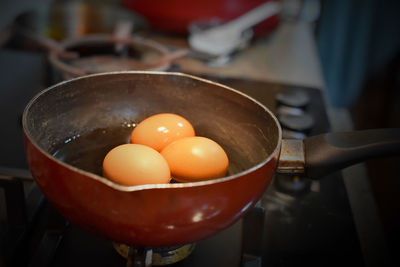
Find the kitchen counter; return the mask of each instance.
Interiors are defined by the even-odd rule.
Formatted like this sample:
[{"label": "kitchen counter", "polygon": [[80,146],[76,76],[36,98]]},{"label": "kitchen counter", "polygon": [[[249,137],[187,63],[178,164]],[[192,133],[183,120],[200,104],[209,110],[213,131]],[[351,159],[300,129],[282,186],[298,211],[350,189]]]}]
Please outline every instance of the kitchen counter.
[{"label": "kitchen counter", "polygon": [[248,48],[233,57],[232,62],[226,66],[218,67],[209,66],[203,62],[190,58],[184,58],[177,60],[183,71],[198,74],[205,74],[212,75],[216,73],[222,76],[233,78],[253,79],[254,80],[280,83],[317,88],[324,88],[324,82],[314,40],[311,38],[313,29],[309,23],[304,22],[294,23],[292,22],[283,23],[273,32],[268,36],[257,40]]}]

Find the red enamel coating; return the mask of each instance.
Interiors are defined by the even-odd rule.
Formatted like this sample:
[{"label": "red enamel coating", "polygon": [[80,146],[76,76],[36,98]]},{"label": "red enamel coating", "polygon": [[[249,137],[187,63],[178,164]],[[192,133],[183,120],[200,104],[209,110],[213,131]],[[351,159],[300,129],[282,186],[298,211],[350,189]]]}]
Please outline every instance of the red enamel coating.
[{"label": "red enamel coating", "polygon": [[109,186],[83,173],[67,167],[47,155],[33,144],[25,134],[25,144],[27,157],[31,172],[45,196],[67,219],[89,231],[106,236],[112,240],[119,242],[144,246],[169,246],[194,242],[212,235],[234,223],[251,208],[260,197],[271,181],[277,163],[278,153],[268,162],[245,175],[219,182],[205,185],[184,186],[180,188],[171,187],[136,190],[128,192],[119,190]]}]

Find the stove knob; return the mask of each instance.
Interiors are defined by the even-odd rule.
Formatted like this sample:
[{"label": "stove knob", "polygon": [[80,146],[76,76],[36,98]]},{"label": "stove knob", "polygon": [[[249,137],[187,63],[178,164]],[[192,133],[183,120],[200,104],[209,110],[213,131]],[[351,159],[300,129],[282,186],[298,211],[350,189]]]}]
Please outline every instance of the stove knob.
[{"label": "stove knob", "polygon": [[296,131],[292,131],[287,129],[282,129],[282,137],[285,139],[290,139],[303,140],[308,136],[305,133]]},{"label": "stove knob", "polygon": [[280,105],[276,107],[276,113],[278,116],[283,115],[300,115],[304,114],[305,111],[304,110],[300,108],[283,105]]},{"label": "stove knob", "polygon": [[276,99],[278,103],[278,105],[282,105],[299,108],[304,108],[308,105],[310,101],[310,97],[309,96],[306,92],[299,90],[296,90],[292,91],[283,93],[279,93],[276,97]]},{"label": "stove knob", "polygon": [[301,115],[281,114],[280,116],[278,113],[278,119],[283,127],[289,130],[306,133],[313,127],[315,123],[313,117],[307,113],[305,113]]}]

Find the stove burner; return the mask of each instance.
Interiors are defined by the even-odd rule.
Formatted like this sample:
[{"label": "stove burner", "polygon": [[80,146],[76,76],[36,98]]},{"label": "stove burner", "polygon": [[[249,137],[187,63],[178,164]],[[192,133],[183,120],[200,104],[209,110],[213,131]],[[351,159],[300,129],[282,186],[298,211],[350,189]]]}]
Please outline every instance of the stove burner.
[{"label": "stove burner", "polygon": [[139,248],[118,243],[113,243],[114,247],[119,254],[128,260],[127,266],[135,266],[132,261],[134,260],[142,262],[144,259],[145,263],[144,266],[160,266],[172,264],[176,263],[186,258],[191,254],[195,247],[195,244],[189,244],[181,246],[168,247],[162,248]]},{"label": "stove burner", "polygon": [[281,175],[277,175],[275,180],[274,181],[276,189],[281,192],[289,195],[296,196],[306,194],[310,191],[311,181],[311,180],[306,178],[297,176]]}]

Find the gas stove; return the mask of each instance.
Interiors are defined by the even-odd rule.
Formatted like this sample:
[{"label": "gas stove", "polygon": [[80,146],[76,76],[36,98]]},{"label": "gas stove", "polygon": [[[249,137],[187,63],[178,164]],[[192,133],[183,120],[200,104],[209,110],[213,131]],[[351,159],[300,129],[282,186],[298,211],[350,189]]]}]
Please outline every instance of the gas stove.
[{"label": "gas stove", "polygon": [[[276,175],[271,185],[254,208],[243,218],[227,229],[214,236],[197,242],[189,255],[170,266],[297,266],[301,265],[316,266],[334,266],[348,264],[355,266],[364,266],[364,260],[347,193],[340,173],[336,173],[317,181],[312,181],[299,177]],[[31,60],[40,67],[25,76],[30,70],[19,69],[15,74],[31,83],[29,88],[25,85],[17,89],[9,87],[2,104],[6,114],[11,115],[14,124],[9,123],[10,116],[2,117],[2,123],[13,125],[2,133],[3,155],[7,155],[0,163],[0,183],[4,197],[0,227],[1,263],[10,266],[126,266],[128,261],[116,250],[112,241],[89,233],[68,222],[47,202],[30,176],[25,162],[19,118],[27,101],[36,92],[45,87],[44,79],[36,79],[43,76],[46,65],[41,57],[32,57],[28,54],[22,54],[24,60]],[[277,115],[284,129],[284,137],[298,139],[330,131],[330,126],[325,107],[323,95],[319,89],[241,79],[204,76],[206,78],[228,85],[253,97],[268,107]],[[152,248],[154,256],[160,248]]]}]

